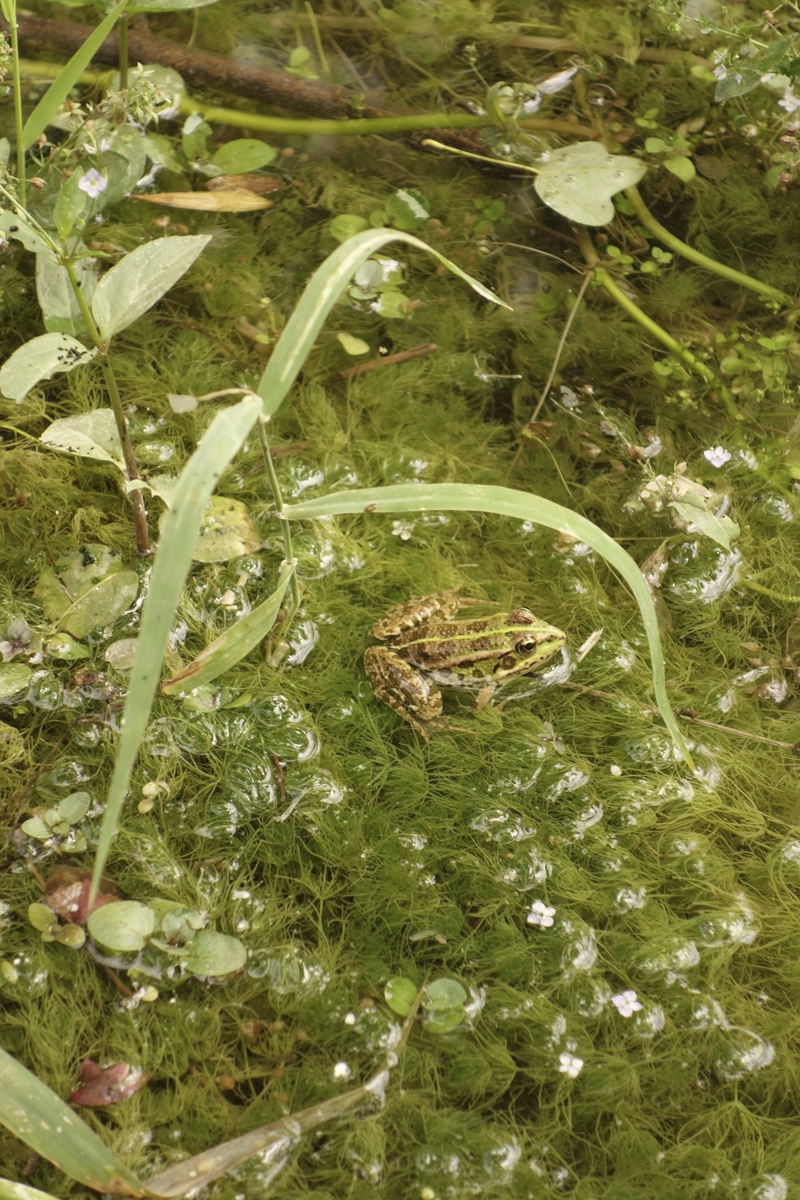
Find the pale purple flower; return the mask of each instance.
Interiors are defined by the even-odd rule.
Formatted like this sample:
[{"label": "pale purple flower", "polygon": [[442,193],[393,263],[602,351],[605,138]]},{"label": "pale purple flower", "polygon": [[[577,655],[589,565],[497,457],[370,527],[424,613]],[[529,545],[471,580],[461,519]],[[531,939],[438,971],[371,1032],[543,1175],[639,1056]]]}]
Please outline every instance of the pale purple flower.
[{"label": "pale purple flower", "polygon": [[574,1079],[580,1074],[584,1064],[584,1060],[567,1052],[562,1052],[559,1058],[559,1072],[566,1074],[569,1078]]},{"label": "pale purple flower", "polygon": [[92,199],[96,199],[98,195],[107,188],[107,179],[98,171],[92,167],[85,172],[78,182],[78,188],[83,191]]},{"label": "pale purple flower", "polygon": [[531,909],[526,918],[527,923],[545,928],[551,927],[554,923],[554,918],[556,911],[555,907],[548,906],[541,899],[533,902]]},{"label": "pale purple flower", "polygon": [[721,446],[717,446],[709,450],[705,450],[703,453],[704,458],[712,465],[717,468],[724,466],[732,457],[731,453]]},{"label": "pale purple flower", "polygon": [[611,1000],[622,1017],[628,1018],[636,1012],[641,1010],[643,1006],[637,999],[637,994],[633,989],[628,989],[622,993],[611,996]]}]

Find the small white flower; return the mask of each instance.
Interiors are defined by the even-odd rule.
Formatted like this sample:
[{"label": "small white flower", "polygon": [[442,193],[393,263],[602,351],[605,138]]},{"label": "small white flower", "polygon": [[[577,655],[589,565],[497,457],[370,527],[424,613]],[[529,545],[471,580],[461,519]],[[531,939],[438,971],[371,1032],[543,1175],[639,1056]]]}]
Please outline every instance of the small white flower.
[{"label": "small white flower", "polygon": [[407,521],[397,520],[392,523],[392,534],[399,537],[404,541],[408,541],[412,536],[415,526],[415,522],[411,521]]},{"label": "small white flower", "polygon": [[343,1079],[346,1080],[352,1075],[352,1068],[345,1062],[337,1062],[333,1069],[333,1080]]},{"label": "small white flower", "polygon": [[726,464],[732,457],[731,453],[720,446],[718,446],[703,452],[705,459],[716,468],[720,468]]},{"label": "small white flower", "polygon": [[527,923],[545,928],[551,927],[554,923],[554,918],[556,911],[555,907],[548,906],[540,900],[532,902],[531,910],[526,918]]},{"label": "small white flower", "polygon": [[558,1071],[573,1079],[580,1074],[585,1060],[566,1052],[560,1054]]},{"label": "small white flower", "polygon": [[620,994],[612,995],[611,1000],[622,1017],[628,1018],[636,1012],[641,1010],[643,1006],[637,999],[637,993],[633,990],[629,989]]},{"label": "small white flower", "polygon": [[86,171],[78,182],[78,188],[83,191],[92,199],[94,199],[107,188],[107,181],[101,173],[93,167]]}]

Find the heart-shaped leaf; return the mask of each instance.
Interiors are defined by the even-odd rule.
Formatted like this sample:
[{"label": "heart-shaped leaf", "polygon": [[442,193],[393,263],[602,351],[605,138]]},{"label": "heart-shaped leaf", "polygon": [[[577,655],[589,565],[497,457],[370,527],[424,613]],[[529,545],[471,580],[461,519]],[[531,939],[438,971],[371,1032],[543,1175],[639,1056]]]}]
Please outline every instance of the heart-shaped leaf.
[{"label": "heart-shaped leaf", "polygon": [[537,165],[538,172],[534,187],[543,202],[568,219],[585,225],[598,226],[606,224],[614,218],[614,208],[610,198],[616,193],[639,182],[647,171],[645,164],[629,156],[611,155],[597,142],[582,142],[570,147],[564,147],[542,156]]},{"label": "heart-shaped leaf", "polygon": [[154,930],[156,922],[155,914],[147,905],[134,901],[116,901],[104,905],[90,914],[87,921],[87,927],[92,938],[108,949],[120,953],[129,953],[141,950]]}]

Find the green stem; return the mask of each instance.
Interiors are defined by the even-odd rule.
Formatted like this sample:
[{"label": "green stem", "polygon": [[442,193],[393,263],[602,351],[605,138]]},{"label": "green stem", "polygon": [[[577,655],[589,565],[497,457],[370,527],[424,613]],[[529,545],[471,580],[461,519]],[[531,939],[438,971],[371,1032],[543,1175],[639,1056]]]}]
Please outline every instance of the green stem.
[{"label": "green stem", "polygon": [[128,18],[127,14],[123,14],[119,21],[118,31],[119,33],[119,59],[120,91],[128,88],[128,69],[129,65],[128,56]]},{"label": "green stem", "polygon": [[648,332],[704,379],[707,384],[716,381],[712,371],[651,318],[622,290],[610,274],[602,267],[600,258],[585,228],[573,225],[573,232],[586,261],[593,269],[595,279],[619,305]]},{"label": "green stem", "polygon": [[625,190],[625,195],[633,206],[640,221],[650,233],[675,252],[715,274],[754,291],[783,306],[794,306],[794,299],[784,292],[723,264],[705,255],[677,238],[656,220],[647,207],[637,187],[633,185]]},{"label": "green stem", "polygon": [[266,423],[263,418],[258,421],[258,432],[265,464],[271,488],[277,509],[278,517],[282,532],[286,561],[289,566],[294,568],[291,578],[292,602],[292,610],[289,620],[293,617],[300,604],[300,597],[299,584],[296,572],[297,563],[293,551],[290,523],[283,515],[284,503],[279,483],[272,458],[266,434]]},{"label": "green stem", "polygon": [[[129,483],[141,479],[127,424],[115,375],[108,354],[108,345],[102,337],[86,301],[75,271],[72,261],[64,250],[61,259],[91,339],[99,353],[99,360],[105,379],[121,445]],[[144,498],[140,489],[136,488],[130,492],[138,554],[143,555],[149,553],[151,548]]]},{"label": "green stem", "polygon": [[795,605],[800,604],[800,596],[781,593],[757,583],[751,579],[743,579],[739,581],[740,585],[760,594],[767,596],[779,602]]},{"label": "green stem", "polygon": [[14,3],[10,29],[12,56],[13,84],[17,162],[17,186],[19,202],[24,209],[26,205],[26,166],[23,133],[23,115],[22,104],[18,34],[16,15],[16,3]]}]

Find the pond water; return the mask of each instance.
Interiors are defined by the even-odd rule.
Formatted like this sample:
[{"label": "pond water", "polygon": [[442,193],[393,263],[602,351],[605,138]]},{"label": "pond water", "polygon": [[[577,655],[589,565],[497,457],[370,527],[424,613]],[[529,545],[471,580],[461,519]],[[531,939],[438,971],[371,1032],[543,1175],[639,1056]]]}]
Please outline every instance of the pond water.
[{"label": "pond water", "polygon": [[[587,259],[571,222],[541,202],[530,177],[424,149],[415,135],[261,134],[279,153],[267,169],[285,184],[273,209],[243,214],[194,213],[124,200],[106,207],[85,241],[108,262],[157,236],[211,232],[212,240],[173,292],[115,340],[112,358],[142,475],[157,482],[147,500],[154,540],[169,486],[226,400],[173,401],[228,388],[254,387],[307,281],[354,219],[413,231],[511,306],[492,306],[432,259],[402,243],[383,249],[334,308],[269,432],[280,489],[289,503],[358,487],[449,482],[503,486],[542,496],[594,520],[643,566],[659,615],[668,693],[696,766],[685,763],[653,705],[651,665],[640,611],[626,586],[591,546],[545,527],[479,512],[367,513],[295,523],[301,608],[236,665],[193,697],[157,697],[105,871],[115,900],[173,902],[174,926],[126,954],[77,944],[27,909],[90,871],[115,757],[150,560],[137,557],[129,506],[113,464],[53,451],[37,442],[52,421],[108,406],[99,365],[38,383],[22,405],[2,397],[0,603],[4,853],[0,889],[1,1045],[66,1100],[85,1061],[131,1064],[151,1077],[133,1096],[84,1116],[118,1157],[144,1179],[210,1147],[365,1084],[396,1041],[403,1008],[386,1003],[388,981],[461,987],[414,1026],[379,1103],[297,1138],[281,1155],[258,1153],[201,1192],[212,1200],[258,1197],[537,1197],[785,1200],[800,1195],[798,1075],[800,825],[797,820],[800,668],[796,312],[687,260],[655,239],[620,192],[613,222],[586,233],[622,293],[699,360],[706,378],[594,281],[578,304]],[[639,190],[656,219],[703,254],[793,295],[800,237],[789,92],[759,88],[715,102],[710,57],[731,24],[669,31],[676,14],[626,5],[421,5],[319,9],[323,65],[310,23],[240,2],[197,9],[196,45],[275,68],[314,72],[321,85],[361,83],[417,113],[484,103],[486,84],[535,81],[580,63],[578,75],[527,102],[542,124],[514,130],[518,155],[569,144],[568,124],[606,134],[608,147],[648,165]],[[526,608],[567,634],[566,647],[537,674],[516,678],[485,706],[469,688],[442,687],[449,726],[425,739],[371,693],[362,664],[373,624],[396,604],[453,588],[484,603],[478,618]],[[217,484],[227,548],[195,564],[179,601],[166,662],[172,674],[274,592],[285,550],[259,445],[253,434]],[[42,330],[32,256],[9,240],[0,249],[3,359]],[[0,1141],[0,1174],[61,1197],[91,1194],[9,1136]],[[170,948],[195,936],[193,921],[242,944],[243,966],[217,983],[202,954],[183,962]],[[101,558],[110,598],[101,618],[63,615]],[[197,176],[168,162],[144,192],[201,189]],[[185,43],[193,20],[188,12],[149,16],[151,33]],[[425,352],[341,378],[351,366],[423,347]],[[572,39],[582,50],[529,45],[531,33]],[[636,59],[645,37],[677,54]],[[213,147],[243,133],[215,124]],[[795,35],[793,22],[754,41]],[[179,146],[180,122],[158,127]],[[555,360],[552,389],[532,420]]]}]

